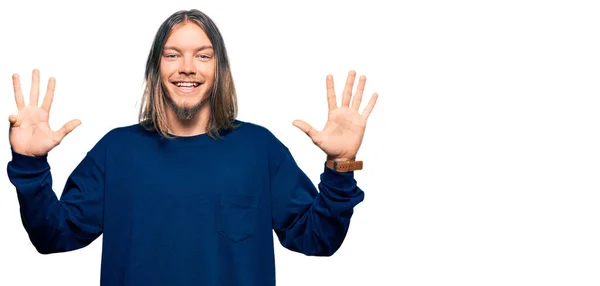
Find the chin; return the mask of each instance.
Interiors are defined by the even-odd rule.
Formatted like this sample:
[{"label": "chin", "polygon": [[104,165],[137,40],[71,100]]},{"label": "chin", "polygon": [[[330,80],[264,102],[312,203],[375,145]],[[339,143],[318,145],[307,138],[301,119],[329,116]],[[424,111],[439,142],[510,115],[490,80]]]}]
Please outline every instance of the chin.
[{"label": "chin", "polygon": [[[185,100],[178,101],[177,99],[173,100],[169,95],[168,98],[168,103],[171,108],[174,112],[177,117],[181,120],[193,120],[203,107],[207,104],[208,100],[197,100],[192,103],[189,102],[189,100]],[[180,97],[179,95],[175,97]]]}]

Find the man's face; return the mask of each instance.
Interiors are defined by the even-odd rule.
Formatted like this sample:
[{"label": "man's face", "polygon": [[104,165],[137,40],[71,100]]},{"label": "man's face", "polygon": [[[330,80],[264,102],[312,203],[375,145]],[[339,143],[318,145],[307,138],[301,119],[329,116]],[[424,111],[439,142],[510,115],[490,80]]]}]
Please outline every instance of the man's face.
[{"label": "man's face", "polygon": [[192,119],[201,107],[203,98],[208,95],[212,87],[215,75],[216,61],[211,43],[205,32],[197,25],[193,23],[184,23],[175,27],[166,42],[160,62],[160,73],[163,84],[167,92],[167,100],[179,119],[186,120]]}]

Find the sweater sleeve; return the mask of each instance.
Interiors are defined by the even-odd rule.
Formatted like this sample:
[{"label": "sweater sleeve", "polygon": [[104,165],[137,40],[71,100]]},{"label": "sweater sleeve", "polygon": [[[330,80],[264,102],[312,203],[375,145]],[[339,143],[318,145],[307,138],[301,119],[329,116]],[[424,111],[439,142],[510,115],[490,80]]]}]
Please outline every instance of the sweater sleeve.
[{"label": "sweater sleeve", "polygon": [[272,217],[274,230],[282,246],[290,250],[312,256],[331,256],[339,249],[346,236],[349,226],[354,207],[364,199],[364,194],[355,181],[353,172],[338,172],[330,169],[323,164],[324,170],[320,176],[320,182],[317,188],[296,163],[289,151],[284,145],[277,141],[271,148],[271,157],[273,161],[271,169],[271,197]]},{"label": "sweater sleeve", "polygon": [[46,254],[70,251],[87,246],[102,234],[103,212],[104,178],[103,165],[95,158],[92,150],[87,154],[70,175],[67,180],[59,200],[53,189],[51,170],[46,156],[34,157],[17,153],[12,149],[12,160],[8,163],[7,170],[9,179],[16,189],[20,208],[21,221],[33,245],[39,253]]}]

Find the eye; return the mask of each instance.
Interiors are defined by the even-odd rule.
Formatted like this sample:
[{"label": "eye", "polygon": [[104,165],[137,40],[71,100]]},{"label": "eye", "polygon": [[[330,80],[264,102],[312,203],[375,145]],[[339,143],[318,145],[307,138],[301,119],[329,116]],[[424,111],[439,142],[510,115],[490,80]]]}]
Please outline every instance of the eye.
[{"label": "eye", "polygon": [[175,54],[165,54],[164,57],[169,59],[173,59],[177,57],[177,55]]},{"label": "eye", "polygon": [[206,60],[211,58],[211,56],[207,54],[202,54],[198,56],[200,59]]}]

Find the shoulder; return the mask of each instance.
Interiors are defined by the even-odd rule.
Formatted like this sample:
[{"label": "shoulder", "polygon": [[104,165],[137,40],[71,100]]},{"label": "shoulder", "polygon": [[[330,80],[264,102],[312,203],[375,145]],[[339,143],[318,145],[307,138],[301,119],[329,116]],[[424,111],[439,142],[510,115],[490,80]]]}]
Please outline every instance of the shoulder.
[{"label": "shoulder", "polygon": [[270,133],[270,131],[265,127],[261,125],[252,122],[236,119],[233,124],[237,125],[236,131],[249,132],[258,132],[262,134],[263,133]]},{"label": "shoulder", "polygon": [[276,136],[267,127],[254,123],[240,120],[236,120],[235,123],[237,126],[231,133],[231,135],[243,137],[246,140],[262,142],[270,142],[274,140],[277,141]]},{"label": "shoulder", "polygon": [[100,140],[101,142],[104,141],[110,142],[116,140],[120,141],[130,139],[137,137],[141,137],[150,136],[156,135],[157,133],[153,131],[144,129],[140,124],[132,124],[128,125],[116,127],[106,132]]},{"label": "shoulder", "polygon": [[236,142],[243,142],[244,146],[266,147],[269,151],[269,153],[273,153],[274,149],[278,153],[287,151],[287,147],[282,142],[268,127],[255,123],[239,120],[234,121],[238,127],[230,133],[231,137],[235,139]]},{"label": "shoulder", "polygon": [[94,150],[102,149],[102,150],[110,148],[112,146],[121,146],[127,143],[133,141],[137,141],[144,137],[152,136],[154,132],[149,131],[144,129],[140,124],[132,124],[123,126],[115,127],[101,135],[100,139],[98,140],[93,149]]},{"label": "shoulder", "polygon": [[270,156],[276,159],[284,157],[290,156],[290,151],[286,145],[269,129],[262,125],[250,122],[238,121],[240,126],[239,132],[247,139],[244,141],[255,143],[260,145],[266,147]]}]

